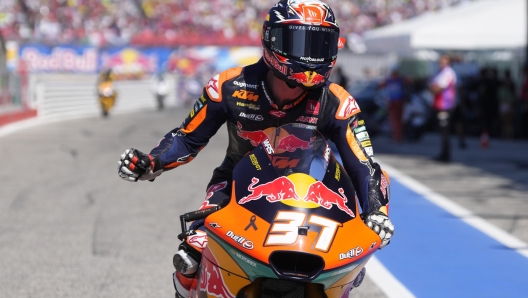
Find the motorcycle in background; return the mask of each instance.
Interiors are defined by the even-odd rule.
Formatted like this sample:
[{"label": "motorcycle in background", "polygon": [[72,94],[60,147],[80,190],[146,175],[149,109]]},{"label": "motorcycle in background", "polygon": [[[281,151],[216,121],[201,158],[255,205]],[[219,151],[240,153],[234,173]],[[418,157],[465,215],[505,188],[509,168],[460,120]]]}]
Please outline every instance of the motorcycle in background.
[{"label": "motorcycle in background", "polygon": [[[265,133],[261,131],[254,138],[262,142],[240,160],[233,171],[233,194],[220,205],[187,213],[180,216],[182,232],[178,237],[186,242],[190,254],[201,255],[196,282],[191,286],[190,297],[348,297],[350,289],[360,285],[365,273],[364,266],[377,250],[381,243],[379,236],[363,223],[352,182],[342,166],[336,159],[324,137],[312,126],[301,124],[287,124]],[[191,229],[187,229],[187,222],[195,221]]]},{"label": "motorcycle in background", "polygon": [[111,81],[103,81],[99,83],[98,88],[98,95],[103,117],[107,117],[111,108],[115,105],[115,101],[117,96],[117,92],[115,90]]}]

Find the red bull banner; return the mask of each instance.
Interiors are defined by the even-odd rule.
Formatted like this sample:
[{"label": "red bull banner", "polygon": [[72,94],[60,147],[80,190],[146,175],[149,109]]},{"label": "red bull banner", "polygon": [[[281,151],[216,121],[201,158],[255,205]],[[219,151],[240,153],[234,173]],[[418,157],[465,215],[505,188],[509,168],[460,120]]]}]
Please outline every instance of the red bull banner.
[{"label": "red bull banner", "polygon": [[158,67],[158,56],[152,53],[149,55],[143,52],[133,48],[126,48],[113,52],[102,51],[101,55],[103,69],[112,69],[112,71],[118,79],[131,79],[140,78],[147,74],[151,74],[156,72]]},{"label": "red bull banner", "polygon": [[11,41],[8,46],[7,65],[11,71],[15,71],[21,61],[27,64],[29,72],[34,73],[97,73],[101,70],[111,68],[117,76],[130,77],[136,77],[145,74],[151,74],[162,71],[176,72],[185,75],[200,73],[205,73],[209,76],[232,67],[241,66],[255,63],[260,57],[263,50],[259,47],[215,47],[211,46],[171,48],[155,47],[148,48],[126,47],[100,48],[85,46],[49,46],[37,44],[20,45]]},{"label": "red bull banner", "polygon": [[[97,71],[98,65],[98,53],[96,49],[92,48],[54,47],[56,48],[51,48],[39,46],[25,46],[20,51],[20,58],[27,66],[29,72],[68,72],[93,73]],[[18,57],[12,57],[15,59]]]}]

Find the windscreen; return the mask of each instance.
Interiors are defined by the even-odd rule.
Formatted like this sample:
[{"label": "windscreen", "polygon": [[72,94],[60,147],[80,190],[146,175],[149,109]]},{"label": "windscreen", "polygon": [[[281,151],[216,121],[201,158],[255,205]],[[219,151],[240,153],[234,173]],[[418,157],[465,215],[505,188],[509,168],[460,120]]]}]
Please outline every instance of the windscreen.
[{"label": "windscreen", "polygon": [[330,147],[323,136],[312,126],[304,124],[289,124],[280,127],[268,134],[266,139],[252,151],[242,158],[235,168],[233,174],[236,202],[263,218],[272,221],[277,210],[298,210],[302,209],[309,213],[318,214],[340,222],[344,222],[356,216],[355,191],[350,179],[334,156]]}]

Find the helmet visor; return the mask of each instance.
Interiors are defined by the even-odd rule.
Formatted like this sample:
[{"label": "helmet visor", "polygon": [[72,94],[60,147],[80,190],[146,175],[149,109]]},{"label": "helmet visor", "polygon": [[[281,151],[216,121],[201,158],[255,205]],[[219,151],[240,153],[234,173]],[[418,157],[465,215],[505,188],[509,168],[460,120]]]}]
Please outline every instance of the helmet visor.
[{"label": "helmet visor", "polygon": [[272,50],[286,57],[297,58],[302,61],[317,63],[321,63],[328,62],[334,59],[337,54],[338,46],[339,30],[335,28],[325,27],[297,25],[290,25],[286,26],[272,28],[269,32],[269,45]]}]

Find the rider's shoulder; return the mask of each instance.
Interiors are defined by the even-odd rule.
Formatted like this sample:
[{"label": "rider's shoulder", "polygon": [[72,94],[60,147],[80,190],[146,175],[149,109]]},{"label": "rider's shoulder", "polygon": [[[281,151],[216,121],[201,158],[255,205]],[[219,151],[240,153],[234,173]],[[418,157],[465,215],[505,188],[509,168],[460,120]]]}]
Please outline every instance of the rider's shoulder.
[{"label": "rider's shoulder", "polygon": [[350,93],[341,86],[335,83],[330,82],[328,86],[329,93],[336,103],[337,108],[335,115],[336,119],[341,120],[345,120],[355,115],[361,111],[356,101]]},{"label": "rider's shoulder", "polygon": [[238,76],[242,73],[243,67],[234,67],[221,72],[217,74],[209,80],[205,88],[208,96],[213,101],[218,102],[222,102],[222,87],[226,81],[228,81]]}]

